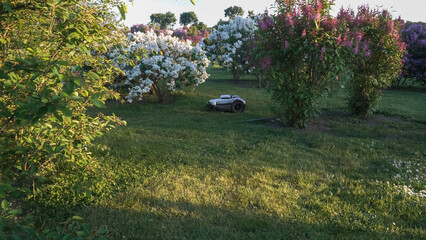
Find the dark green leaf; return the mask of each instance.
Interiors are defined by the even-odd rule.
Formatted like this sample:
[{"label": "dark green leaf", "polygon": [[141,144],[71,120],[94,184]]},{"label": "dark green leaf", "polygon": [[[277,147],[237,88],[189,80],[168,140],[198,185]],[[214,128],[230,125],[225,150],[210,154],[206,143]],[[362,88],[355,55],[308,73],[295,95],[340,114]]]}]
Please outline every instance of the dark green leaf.
[{"label": "dark green leaf", "polygon": [[6,3],[3,5],[5,9],[9,11],[9,12],[13,14],[13,12],[14,12],[11,4],[7,3]]},{"label": "dark green leaf", "polygon": [[22,210],[18,209],[15,209],[8,211],[8,214],[12,215],[16,215],[22,213]]},{"label": "dark green leaf", "polygon": [[72,117],[72,111],[65,107],[60,109],[61,111],[64,115],[64,116],[68,117]]},{"label": "dark green leaf", "polygon": [[38,78],[41,74],[40,72],[36,72],[38,73],[34,73],[31,77],[30,80],[32,81]]},{"label": "dark green leaf", "polygon": [[97,93],[93,95],[89,98],[92,103],[96,106],[101,108],[105,108],[105,104],[101,101],[98,99],[101,94],[99,93]]},{"label": "dark green leaf", "polygon": [[14,235],[11,235],[11,239],[16,240],[21,240],[21,237],[16,234],[12,234]]},{"label": "dark green leaf", "polygon": [[100,229],[97,231],[97,234],[102,235],[107,233],[106,227],[105,229],[104,227]]},{"label": "dark green leaf", "polygon": [[63,122],[63,118],[58,112],[54,112],[54,115],[58,121]]}]

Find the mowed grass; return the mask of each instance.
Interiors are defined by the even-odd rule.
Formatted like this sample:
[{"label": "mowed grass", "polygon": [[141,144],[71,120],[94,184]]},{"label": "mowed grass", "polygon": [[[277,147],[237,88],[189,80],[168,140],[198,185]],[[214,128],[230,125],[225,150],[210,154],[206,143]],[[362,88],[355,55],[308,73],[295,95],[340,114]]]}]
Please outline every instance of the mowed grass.
[{"label": "mowed grass", "polygon": [[[272,121],[247,122],[247,120],[275,116],[270,107],[270,94],[265,90],[256,88],[257,84],[253,78],[245,78],[237,84],[232,83],[231,74],[218,68],[208,70],[212,76],[195,91],[177,95],[175,101],[166,105],[149,102],[126,104],[109,103],[105,114],[114,113],[127,121],[127,125],[108,132],[96,143],[107,145],[108,151],[95,150],[94,155],[114,176],[117,193],[108,198],[99,199],[97,204],[83,207],[76,213],[94,228],[107,227],[109,239],[362,239],[426,239],[426,197],[420,196],[426,188],[426,93],[423,89],[411,89],[385,92],[377,114],[366,120],[354,119],[345,109],[344,95],[339,92],[320,102],[326,110],[303,130],[292,129]],[[205,102],[222,94],[237,94],[247,100],[246,112],[239,114],[206,111]]]}]

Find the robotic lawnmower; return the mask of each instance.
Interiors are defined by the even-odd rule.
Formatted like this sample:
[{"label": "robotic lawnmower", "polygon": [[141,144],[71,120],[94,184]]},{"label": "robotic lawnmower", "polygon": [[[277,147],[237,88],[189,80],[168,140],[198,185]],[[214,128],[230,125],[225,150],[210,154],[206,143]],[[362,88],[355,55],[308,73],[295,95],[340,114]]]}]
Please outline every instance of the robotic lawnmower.
[{"label": "robotic lawnmower", "polygon": [[238,96],[239,95],[221,95],[220,98],[216,99],[211,99],[207,104],[208,109],[212,110],[225,111],[230,111],[235,113],[239,113],[243,112],[246,106],[246,101]]}]

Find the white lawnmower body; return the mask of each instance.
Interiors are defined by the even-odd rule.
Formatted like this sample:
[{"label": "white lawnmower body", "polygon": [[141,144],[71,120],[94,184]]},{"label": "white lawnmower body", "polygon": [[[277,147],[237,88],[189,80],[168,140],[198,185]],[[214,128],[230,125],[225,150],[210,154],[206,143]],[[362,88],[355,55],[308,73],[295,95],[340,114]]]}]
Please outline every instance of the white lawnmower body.
[{"label": "white lawnmower body", "polygon": [[228,95],[221,95],[219,99],[212,99],[207,103],[207,107],[211,110],[228,111],[234,112],[235,113],[239,112],[243,112],[246,106],[246,101],[238,96],[239,95],[232,95],[234,96]]}]

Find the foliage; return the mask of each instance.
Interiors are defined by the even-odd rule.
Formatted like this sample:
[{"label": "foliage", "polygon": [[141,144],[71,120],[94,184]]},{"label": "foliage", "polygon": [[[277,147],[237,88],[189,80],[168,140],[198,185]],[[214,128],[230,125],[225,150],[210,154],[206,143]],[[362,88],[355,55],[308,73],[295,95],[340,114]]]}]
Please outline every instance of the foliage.
[{"label": "foliage", "polygon": [[229,17],[229,18],[234,20],[237,16],[243,16],[244,12],[242,8],[238,6],[231,6],[224,10],[224,13],[225,17]]},{"label": "foliage", "polygon": [[189,12],[185,12],[181,13],[179,23],[180,21],[180,24],[185,26],[190,24],[193,23],[195,23],[194,24],[198,22],[198,18],[195,13],[196,12],[191,11]]},{"label": "foliage", "polygon": [[399,75],[401,70],[403,53],[405,49],[405,44],[400,37],[400,31],[403,24],[401,20],[393,20],[388,11],[371,10],[368,6],[360,6],[356,15],[352,9],[341,10],[338,16],[342,23],[347,25],[348,29],[343,38],[343,45],[350,49],[350,53],[348,57],[353,76],[349,83],[349,107],[354,115],[365,117],[371,113],[377,105],[384,89],[390,86],[391,82]]},{"label": "foliage", "polygon": [[403,74],[402,76],[405,78],[415,78],[415,81],[423,85],[426,85],[426,24],[417,23],[411,25],[407,28],[402,31],[403,40],[407,45],[407,51],[404,60],[405,64]]},{"label": "foliage", "polygon": [[187,87],[194,87],[205,81],[208,77],[206,71],[209,61],[204,52],[199,45],[193,46],[190,40],[182,41],[177,37],[161,34],[157,35],[154,31],[149,31],[145,33],[138,32],[129,35],[129,39],[128,48],[119,49],[111,53],[111,57],[115,60],[126,74],[126,78],[118,80],[114,85],[116,87],[123,87],[128,89],[126,98],[130,103],[136,98],[140,100],[143,94],[151,92],[157,95],[160,103],[164,103],[169,93]]},{"label": "foliage", "polygon": [[221,66],[225,67],[233,73],[234,82],[238,82],[240,76],[244,74],[248,67],[246,59],[253,39],[256,28],[255,22],[249,18],[244,18],[237,16],[234,21],[232,18],[228,23],[218,25],[218,29],[213,32],[209,37],[210,44],[207,48],[208,53],[212,61],[216,61]]},{"label": "foliage", "polygon": [[27,1],[18,1],[3,1],[0,5],[0,165],[0,181],[14,189],[13,194],[0,190],[0,198],[10,203],[9,207],[19,209],[24,217],[2,216],[1,222],[19,226],[36,207],[26,199],[29,193],[35,194],[43,186],[60,177],[60,173],[66,173],[69,178],[81,179],[87,174],[93,174],[99,169],[88,148],[92,146],[92,140],[106,130],[124,123],[118,117],[101,115],[93,116],[86,114],[86,109],[94,106],[105,107],[104,102],[107,98],[119,96],[105,87],[118,69],[114,66],[113,62],[103,57],[108,48],[121,41],[115,34],[118,28],[117,18],[112,9],[118,7],[123,17],[126,8],[121,2],[113,0],[91,1],[70,0],[66,1]]},{"label": "foliage", "polygon": [[341,50],[340,31],[337,20],[329,14],[332,2],[327,0],[297,1],[289,0],[277,2],[278,9],[277,14],[271,17],[266,13],[258,22],[259,27],[257,47],[264,57],[265,67],[269,67],[271,73],[273,98],[280,106],[279,114],[283,117],[290,126],[301,128],[305,127],[310,116],[316,113],[318,109],[315,104],[318,98],[326,93],[332,83],[336,81],[343,68],[344,63],[340,54]]},{"label": "foliage", "polygon": [[177,21],[175,16],[174,13],[170,12],[165,12],[167,13],[159,13],[151,14],[150,18],[151,22],[159,25],[161,29],[168,29],[168,28],[173,26],[176,22]]},{"label": "foliage", "polygon": [[[107,238],[100,237],[108,232],[105,228],[101,228],[98,230],[93,229],[87,224],[82,222],[83,218],[78,216],[74,216],[66,222],[63,222],[56,226],[41,232],[36,230],[32,216],[22,216],[22,210],[18,209],[12,209],[12,204],[5,200],[1,201],[0,214],[1,218],[0,225],[0,239],[34,239],[47,240],[76,239],[83,239],[104,240]],[[13,192],[17,190],[9,186],[9,189]]]}]

